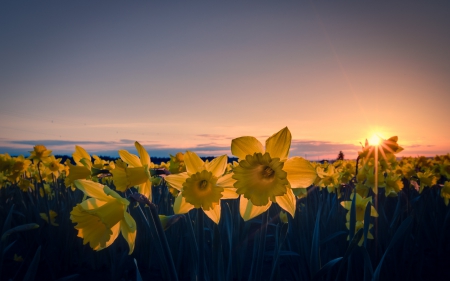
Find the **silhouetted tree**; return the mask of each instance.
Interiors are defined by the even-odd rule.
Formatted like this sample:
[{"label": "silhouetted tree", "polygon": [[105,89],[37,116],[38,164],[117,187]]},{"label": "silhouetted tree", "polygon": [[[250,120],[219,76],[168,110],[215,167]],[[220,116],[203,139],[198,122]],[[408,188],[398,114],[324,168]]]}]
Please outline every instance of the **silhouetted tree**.
[{"label": "silhouetted tree", "polygon": [[344,155],[342,151],[340,151],[336,160],[344,160]]}]

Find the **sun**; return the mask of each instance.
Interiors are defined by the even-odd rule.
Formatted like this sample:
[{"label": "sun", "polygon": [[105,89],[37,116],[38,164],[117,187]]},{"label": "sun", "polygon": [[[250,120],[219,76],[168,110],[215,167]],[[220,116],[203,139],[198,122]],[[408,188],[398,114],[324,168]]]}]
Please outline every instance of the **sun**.
[{"label": "sun", "polygon": [[375,146],[379,145],[383,139],[380,135],[381,134],[376,133],[374,134],[373,134],[371,138],[368,141],[370,145]]}]

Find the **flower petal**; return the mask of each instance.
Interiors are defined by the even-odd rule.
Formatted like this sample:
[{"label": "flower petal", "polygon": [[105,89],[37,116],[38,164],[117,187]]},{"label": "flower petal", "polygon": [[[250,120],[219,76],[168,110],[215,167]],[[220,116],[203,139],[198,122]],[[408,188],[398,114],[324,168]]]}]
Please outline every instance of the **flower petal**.
[{"label": "flower petal", "polygon": [[87,151],[80,146],[76,145],[75,146],[75,151],[72,155],[73,158],[77,166],[82,166],[83,164],[79,161],[84,158],[90,161],[91,161],[91,156],[86,152]]},{"label": "flower petal", "polygon": [[133,251],[135,246],[136,230],[136,223],[132,216],[129,213],[125,212],[124,215],[124,219],[120,221],[120,227],[122,235],[125,239],[127,242],[129,246],[129,256]]},{"label": "flower petal", "polygon": [[178,190],[179,191],[181,191],[183,187],[183,184],[189,176],[188,176],[187,172],[183,172],[183,173],[169,175],[164,178],[170,185],[172,187]]},{"label": "flower petal", "polygon": [[283,169],[287,174],[287,178],[292,188],[304,188],[308,187],[313,183],[317,176],[316,171],[309,161],[300,157],[293,157],[285,161]]},{"label": "flower petal", "polygon": [[234,184],[237,180],[233,178],[232,179],[233,173],[229,173],[221,177],[217,180],[217,186],[220,186],[226,188],[233,188],[234,186]]},{"label": "flower petal", "polygon": [[252,155],[255,153],[259,153],[264,154],[264,148],[262,144],[254,137],[250,136],[243,136],[245,137],[240,137],[232,140],[231,146],[231,150],[232,154],[236,156],[241,160],[245,159],[246,155]]},{"label": "flower petal", "polygon": [[174,207],[173,205],[174,213],[177,214],[182,214],[186,213],[195,207],[192,204],[188,203],[182,195],[182,193],[181,193],[175,198]]},{"label": "flower petal", "polygon": [[268,210],[272,203],[272,201],[269,201],[267,205],[263,206],[254,206],[251,202],[251,201],[247,199],[243,196],[241,196],[240,199],[240,211],[241,217],[245,220],[243,221],[247,221],[259,215]]},{"label": "flower petal", "polygon": [[[103,248],[105,248],[109,247],[117,238],[120,231],[120,223],[115,224],[110,230],[112,231],[112,233],[109,240],[106,243],[106,247]],[[101,249],[103,249],[102,247]]]},{"label": "flower petal", "polygon": [[88,180],[79,179],[74,181],[74,185],[79,189],[86,195],[90,197],[98,199],[102,201],[106,201],[107,202],[115,200],[114,198],[108,196],[104,191],[104,185]]},{"label": "flower petal", "polygon": [[135,146],[138,152],[140,159],[141,166],[142,165],[147,165],[149,168],[151,163],[149,154],[147,152],[143,146],[139,143],[136,140],[135,145]]},{"label": "flower petal", "polygon": [[290,213],[293,218],[295,214],[296,203],[296,199],[292,189],[288,188],[286,194],[282,196],[276,196],[275,198],[277,203],[281,208]]},{"label": "flower petal", "polygon": [[152,185],[150,179],[149,179],[144,183],[139,185],[139,193],[140,193],[145,196],[151,201],[152,201]]},{"label": "flower petal", "polygon": [[221,208],[220,204],[218,204],[213,207],[215,208],[211,208],[210,210],[203,210],[206,215],[217,224],[218,224],[220,220]]},{"label": "flower petal", "polygon": [[280,161],[283,161],[287,159],[289,155],[289,151],[292,137],[290,132],[288,128],[286,127],[281,130],[270,137],[266,140],[266,152],[270,152],[269,153],[272,158],[280,158]]},{"label": "flower petal", "polygon": [[210,172],[216,177],[218,178],[222,176],[224,173],[227,166],[227,155],[223,155],[213,159],[211,162],[206,164],[206,170]]},{"label": "flower petal", "polygon": [[220,199],[235,199],[239,197],[239,195],[240,194],[236,193],[236,188],[232,188],[224,187],[224,191],[222,193],[223,197]]},{"label": "flower petal", "polygon": [[140,160],[139,157],[133,154],[132,154],[125,150],[119,150],[118,152],[120,156],[121,159],[131,167],[141,167],[142,165]]},{"label": "flower petal", "polygon": [[184,161],[186,166],[186,170],[189,175],[194,174],[203,170],[204,170],[204,161],[195,153],[187,150],[184,156]]}]

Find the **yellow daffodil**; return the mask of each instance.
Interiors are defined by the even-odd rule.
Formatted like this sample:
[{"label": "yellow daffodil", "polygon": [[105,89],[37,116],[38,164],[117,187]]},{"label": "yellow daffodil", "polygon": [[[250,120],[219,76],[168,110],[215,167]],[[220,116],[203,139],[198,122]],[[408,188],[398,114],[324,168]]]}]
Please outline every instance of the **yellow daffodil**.
[{"label": "yellow daffodil", "polygon": [[227,156],[223,155],[214,159],[210,162],[204,162],[198,155],[191,151],[187,151],[184,156],[184,160],[186,167],[186,172],[167,176],[164,178],[172,187],[180,191],[174,202],[174,210],[175,214],[180,214],[185,213],[194,208],[202,208],[206,215],[217,224],[219,223],[221,210],[220,199],[228,199],[237,198],[238,195],[232,185],[234,181],[231,178],[232,174],[224,174],[227,164]]},{"label": "yellow daffodil", "polygon": [[240,197],[240,214],[244,220],[248,220],[264,212],[271,206],[272,202],[277,203],[280,207],[294,216],[296,205],[296,200],[292,189],[299,188],[305,188],[311,185],[316,178],[317,174],[310,162],[300,157],[293,157],[288,159],[291,140],[291,134],[288,128],[286,127],[267,139],[265,148],[256,138],[249,136],[240,137],[232,140],[231,148],[232,154],[239,158],[239,165],[233,169],[234,175],[231,177],[237,181],[234,184]]},{"label": "yellow daffodil", "polygon": [[[72,165],[71,163],[67,163],[68,167],[69,167],[68,172],[68,174],[65,179],[65,183],[66,187],[72,186],[73,182],[78,179],[89,179],[91,176],[91,170],[84,166]],[[74,187],[71,188],[74,190]]]},{"label": "yellow daffodil", "polygon": [[398,145],[398,136],[394,136],[386,140],[381,140],[381,141],[377,146],[369,145],[369,143],[367,139],[366,141],[362,151],[358,153],[360,158],[368,159],[369,158],[374,158],[375,156],[375,150],[378,149],[378,158],[381,159],[381,158],[386,159],[387,155],[390,154],[395,154],[400,152],[404,149],[402,147]]},{"label": "yellow daffodil", "polygon": [[183,153],[179,152],[175,155],[176,156],[170,155],[169,170],[171,174],[175,174],[179,173],[187,171],[186,170],[186,169],[184,161],[184,157]]},{"label": "yellow daffodil", "polygon": [[[115,169],[110,171],[113,175],[113,181],[118,191],[124,191],[133,186],[139,185],[139,192],[145,196],[152,202],[152,194],[151,187],[152,187],[150,178],[151,178],[149,167],[151,163],[149,154],[146,152],[145,148],[136,141],[135,146],[139,154],[139,157],[130,153],[125,150],[119,150],[119,154],[121,158],[124,163],[116,162]],[[124,165],[126,162],[128,166]]]},{"label": "yellow daffodil", "polygon": [[57,178],[64,169],[64,165],[60,164],[62,158],[60,158],[56,159],[53,155],[51,155],[45,165],[50,172],[51,173],[56,176]]},{"label": "yellow daffodil", "polygon": [[[364,222],[360,221],[356,221],[355,226],[355,235],[360,229],[364,228]],[[370,229],[374,228],[373,227],[373,224],[369,224],[369,230],[367,234],[367,239],[374,239],[373,235],[371,234]],[[362,245],[364,241],[364,237],[363,235],[358,243],[358,246],[362,246]],[[350,229],[350,223],[348,222],[346,222],[346,225],[347,229]],[[347,240],[349,240],[349,236],[347,236]]]},{"label": "yellow daffodil", "polygon": [[[59,226],[59,224],[55,223],[55,218],[57,215],[57,213],[55,211],[51,210],[49,211],[50,219],[50,224],[54,226]],[[49,223],[49,221],[48,217],[46,213],[40,213],[40,217],[45,221],[48,223]]]},{"label": "yellow daffodil", "polygon": [[119,230],[129,245],[129,255],[133,252],[135,243],[136,231],[136,223],[130,214],[126,211],[129,201],[123,198],[117,193],[106,186],[87,180],[76,180],[74,183],[76,187],[85,193],[90,198],[75,206],[71,212],[70,218],[78,231],[78,237],[83,238],[83,244],[89,243],[91,248],[97,251],[105,248],[111,245],[119,235]]},{"label": "yellow daffodil", "polygon": [[386,197],[391,196],[391,197],[395,196],[403,189],[404,185],[399,174],[394,173],[396,172],[391,172],[390,174],[389,172],[385,180],[385,193]]},{"label": "yellow daffodil", "polygon": [[[364,216],[366,207],[368,203],[372,201],[372,200],[371,196],[363,199],[357,192],[356,195],[355,207],[356,213],[356,221],[364,221]],[[345,201],[341,202],[342,206],[349,211],[351,210],[352,201],[354,196],[355,196],[355,193],[352,193],[350,197],[351,201]],[[372,204],[371,209],[371,216],[376,217],[378,217],[378,214],[376,210]],[[346,216],[347,221],[351,220],[350,219],[350,212],[348,212]]]},{"label": "yellow daffodil", "polygon": [[450,197],[450,181],[446,181],[443,186],[441,190],[441,197],[443,198],[446,205],[447,206],[448,206]]},{"label": "yellow daffodil", "polygon": [[437,178],[432,171],[428,170],[424,172],[418,172],[417,175],[418,179],[419,179],[420,183],[419,194],[420,192],[421,194],[425,187],[431,187],[437,183]]},{"label": "yellow daffodil", "polygon": [[46,162],[50,156],[52,152],[51,150],[47,150],[47,148],[43,145],[36,145],[35,147],[34,145],[34,150],[29,152],[31,155],[27,158],[30,159],[35,160],[39,162],[40,161]]}]

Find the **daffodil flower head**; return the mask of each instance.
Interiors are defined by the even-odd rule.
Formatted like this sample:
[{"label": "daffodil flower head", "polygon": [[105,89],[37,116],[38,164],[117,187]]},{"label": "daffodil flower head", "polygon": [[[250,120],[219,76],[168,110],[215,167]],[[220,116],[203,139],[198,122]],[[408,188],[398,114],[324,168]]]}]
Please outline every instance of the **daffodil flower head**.
[{"label": "daffodil flower head", "polygon": [[47,150],[47,148],[43,145],[35,145],[32,152],[31,150],[30,153],[31,154],[28,159],[31,159],[39,161],[44,161],[44,162],[48,159],[52,152],[51,150]]},{"label": "daffodil flower head", "polygon": [[441,196],[444,200],[446,206],[448,206],[450,198],[450,181],[446,181],[443,186],[441,190]]},{"label": "daffodil flower head", "polygon": [[240,137],[232,140],[231,149],[232,153],[239,158],[239,165],[233,169],[234,175],[231,177],[236,181],[233,186],[237,188],[236,193],[241,194],[240,203],[240,214],[244,220],[248,220],[266,211],[273,202],[277,203],[280,207],[294,216],[296,201],[292,188],[305,188],[311,185],[318,175],[310,162],[300,157],[293,157],[288,159],[290,146],[292,136],[287,126],[267,139],[264,147],[256,138],[249,136]]},{"label": "daffodil flower head", "polygon": [[[368,203],[372,201],[372,197],[363,198],[357,193],[353,193],[352,193],[350,197],[351,200],[353,200],[353,198],[356,194],[355,206],[356,214],[356,221],[363,221],[364,219],[365,210]],[[349,211],[351,210],[352,201],[346,201],[340,202],[343,207]],[[378,214],[374,206],[371,206],[371,211],[370,215],[374,217],[378,217]],[[346,218],[348,222],[350,219],[350,212],[348,212]]]},{"label": "daffodil flower head", "polygon": [[223,155],[216,158],[209,162],[204,162],[198,155],[191,151],[187,151],[184,156],[184,160],[186,164],[186,172],[168,175],[165,179],[171,187],[179,191],[174,203],[174,210],[175,214],[183,214],[194,208],[202,208],[207,216],[216,223],[219,223],[221,210],[220,199],[226,199],[237,198],[238,196],[233,186],[234,180],[231,179],[231,174],[224,175],[227,164],[227,156]]},{"label": "daffodil flower head", "polygon": [[99,251],[109,246],[115,241],[120,231],[130,247],[129,254],[133,252],[135,243],[136,231],[136,224],[133,218],[126,211],[129,201],[123,198],[117,193],[106,186],[87,180],[76,180],[74,183],[76,187],[85,193],[90,198],[75,206],[71,212],[71,219],[73,223],[77,223],[75,227],[78,231],[78,237],[83,238],[83,244],[89,243],[92,249]]},{"label": "daffodil flower head", "polygon": [[284,163],[278,158],[271,158],[269,153],[260,154],[262,153],[255,153],[252,155],[247,155],[233,171],[234,173],[233,178],[237,180],[234,186],[238,189],[235,191],[239,194],[243,194],[244,197],[250,200],[256,206],[264,206],[268,204],[270,198],[271,202],[276,202],[276,196],[282,196],[287,193],[287,186],[289,183],[287,179],[287,174],[283,169]]},{"label": "daffodil flower head", "polygon": [[205,210],[209,210],[215,206],[220,202],[219,200],[223,197],[222,193],[224,190],[224,188],[216,185],[217,179],[211,172],[205,170],[192,174],[183,184],[183,195],[188,203],[192,204],[196,209],[201,207]]}]

